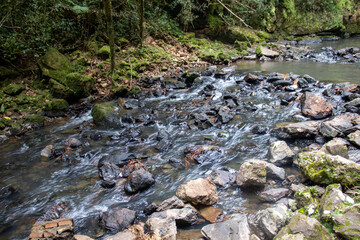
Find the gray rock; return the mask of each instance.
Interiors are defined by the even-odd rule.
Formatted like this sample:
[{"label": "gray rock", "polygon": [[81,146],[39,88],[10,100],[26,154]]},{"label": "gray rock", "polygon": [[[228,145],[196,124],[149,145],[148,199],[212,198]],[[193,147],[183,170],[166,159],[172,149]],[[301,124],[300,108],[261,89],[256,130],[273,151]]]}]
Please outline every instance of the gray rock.
[{"label": "gray rock", "polygon": [[224,187],[228,185],[230,185],[235,182],[236,178],[236,171],[234,170],[227,171],[225,170],[221,170],[215,169],[217,170],[213,170],[210,174],[209,177],[213,183],[214,183],[219,186]]},{"label": "gray rock", "polygon": [[53,156],[54,152],[54,147],[53,145],[49,145],[47,146],[42,150],[40,154],[41,156],[42,157],[47,159]]},{"label": "gray rock", "polygon": [[260,46],[261,53],[262,55],[270,58],[274,58],[279,56],[279,53],[277,52],[262,46]]},{"label": "gray rock", "polygon": [[324,152],[320,151],[311,151],[309,152],[303,152],[298,155],[298,160],[299,166],[307,177],[314,182],[318,184],[322,184],[327,185],[333,183],[339,183],[343,186],[356,186],[360,184],[360,165],[356,163],[337,155],[330,155]]},{"label": "gray rock", "polygon": [[204,237],[209,240],[239,240],[237,239],[246,240],[250,240],[250,231],[246,215],[242,214],[237,214],[230,219],[223,222],[211,224],[204,226],[201,230]]},{"label": "gray rock", "polygon": [[339,135],[340,135],[340,131],[339,131],[335,128],[332,125],[331,127],[330,121],[326,121],[328,122],[322,122],[319,129],[319,132],[325,137],[333,138]]},{"label": "gray rock", "polygon": [[215,184],[207,178],[206,179],[202,178],[198,178],[198,179],[190,181],[187,183],[183,185],[179,186],[179,187],[176,192],[176,196],[178,196],[178,197],[186,202],[193,202],[205,205],[212,205],[218,202],[219,198],[217,193],[217,189]]},{"label": "gray rock", "polygon": [[359,113],[360,102],[360,98],[357,98],[351,101],[346,103],[344,106],[347,110],[348,111],[354,113]]},{"label": "gray rock", "polygon": [[118,179],[120,178],[121,173],[121,169],[117,166],[114,164],[110,162],[105,162],[99,169],[99,177],[105,181],[114,182]]},{"label": "gray rock", "polygon": [[252,54],[252,55],[245,56],[244,59],[247,60],[256,60],[257,58],[256,54]]},{"label": "gray rock", "polygon": [[285,188],[273,188],[275,189],[271,189],[261,192],[259,196],[261,201],[265,202],[269,202],[274,203],[281,199],[281,198],[286,197],[289,193],[289,189]]},{"label": "gray rock", "polygon": [[355,204],[355,205],[347,207],[339,214],[334,213],[333,217],[334,227],[333,229],[336,234],[340,236],[344,239],[360,239],[360,204]]},{"label": "gray rock", "polygon": [[189,204],[186,204],[184,208],[178,209],[172,209],[166,210],[166,214],[169,216],[174,216],[176,223],[178,226],[182,226],[191,225],[197,222],[198,220],[198,215],[196,209]]},{"label": "gray rock", "polygon": [[349,140],[352,144],[358,148],[360,148],[360,131],[358,131],[360,130],[356,131],[352,133],[347,136]]},{"label": "gray rock", "polygon": [[104,240],[136,240],[137,238],[138,237],[134,234],[130,232],[120,232],[116,234],[105,238]]},{"label": "gray rock", "polygon": [[85,235],[74,235],[74,240],[93,240],[93,238],[91,238]]},{"label": "gray rock", "polygon": [[333,106],[329,103],[322,97],[310,92],[305,92],[303,95],[301,102],[301,106],[303,115],[309,117],[313,119],[322,119],[327,117],[331,115],[333,110]]},{"label": "gray rock", "polygon": [[82,145],[82,142],[80,140],[75,138],[71,138],[69,141],[69,146],[72,148],[76,148]]},{"label": "gray rock", "polygon": [[131,193],[135,193],[142,190],[146,189],[153,185],[155,181],[152,174],[144,169],[142,168],[141,168],[131,173],[126,182],[124,188],[126,192]]},{"label": "gray rock", "polygon": [[172,215],[168,215],[165,210],[165,212],[157,212],[152,214],[146,222],[145,225],[146,229],[149,231],[152,236],[156,236],[160,238],[164,237],[166,236],[168,240],[176,240],[177,229],[176,226],[175,217]]},{"label": "gray rock", "polygon": [[338,138],[334,138],[334,139],[330,141],[323,146],[326,151],[330,154],[334,155],[338,155],[348,159],[349,158],[348,149],[348,144],[344,139]]},{"label": "gray rock", "polygon": [[280,203],[272,207],[259,211],[258,213],[249,215],[249,223],[252,228],[256,229],[257,234],[262,235],[266,236],[266,238],[272,239],[286,223],[288,217],[287,213],[288,209],[284,204]]},{"label": "gray rock", "polygon": [[289,147],[286,143],[285,141],[276,141],[271,144],[270,147],[268,154],[269,156],[269,161],[274,164],[278,166],[283,166],[292,163],[293,159],[292,159],[295,155],[294,153]]},{"label": "gray rock", "polygon": [[314,218],[308,217],[304,214],[296,213],[291,219],[288,225],[281,229],[281,231],[275,236],[274,240],[278,240],[301,239],[309,239],[326,240],[330,240],[332,239],[331,235],[325,227],[318,221]]},{"label": "gray rock", "polygon": [[108,211],[101,214],[100,219],[100,224],[106,229],[112,232],[118,232],[123,230],[127,228],[133,224],[137,215],[135,211],[124,208],[118,208],[116,209],[112,209]]},{"label": "gray rock", "polygon": [[304,121],[306,122],[292,123],[288,123],[282,124],[274,129],[272,133],[279,138],[283,139],[304,138],[313,138],[317,135],[319,127],[320,127],[320,123],[315,121]]},{"label": "gray rock", "polygon": [[262,161],[258,161],[254,160],[256,161],[250,161],[243,163],[240,167],[236,180],[236,184],[241,187],[245,188],[254,187],[264,187],[265,184],[267,179],[266,180],[267,172],[267,167],[266,162]]},{"label": "gray rock", "polygon": [[285,180],[285,170],[282,168],[278,167],[271,163],[266,162],[267,179],[278,180]]},{"label": "gray rock", "polygon": [[166,200],[165,200],[161,203],[159,205],[157,209],[158,212],[164,211],[170,209],[179,208],[183,208],[185,204],[184,203],[184,202],[177,197],[175,196],[174,196],[170,198]]}]

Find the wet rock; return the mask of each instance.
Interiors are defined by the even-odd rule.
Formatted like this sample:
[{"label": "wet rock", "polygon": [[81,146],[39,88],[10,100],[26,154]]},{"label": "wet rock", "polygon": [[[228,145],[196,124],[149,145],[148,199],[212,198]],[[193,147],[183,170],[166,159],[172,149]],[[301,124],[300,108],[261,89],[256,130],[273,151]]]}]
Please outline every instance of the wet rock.
[{"label": "wet rock", "polygon": [[0,144],[2,144],[8,141],[10,139],[5,135],[0,135]]},{"label": "wet rock", "polygon": [[298,87],[301,88],[308,88],[309,86],[309,84],[307,80],[303,78],[299,78],[298,83]]},{"label": "wet rock", "polygon": [[304,121],[306,122],[292,123],[285,123],[278,126],[274,129],[273,129],[272,133],[276,136],[281,139],[304,138],[313,138],[317,135],[320,124],[319,122],[313,121]]},{"label": "wet rock", "polygon": [[278,240],[301,239],[312,239],[331,240],[332,238],[330,234],[326,228],[318,221],[314,218],[308,217],[305,215],[297,213],[291,219],[288,225],[282,229],[275,237],[274,240]]},{"label": "wet rock", "polygon": [[300,167],[306,176],[311,180],[316,183],[324,185],[334,183],[339,183],[344,186],[355,186],[360,184],[360,175],[358,174],[360,170],[360,165],[337,155],[330,155],[326,153],[319,151],[313,151],[309,152],[303,152],[298,155],[298,162]]},{"label": "wet rock", "polygon": [[176,192],[176,196],[178,196],[178,197],[186,202],[193,202],[205,205],[212,205],[218,202],[219,201],[219,197],[218,197],[216,185],[207,178],[205,179],[201,178],[197,178],[199,179],[189,181],[189,182],[183,185],[179,186],[179,187]]},{"label": "wet rock", "polygon": [[100,217],[100,223],[105,229],[110,231],[111,232],[116,232],[123,231],[134,223],[136,216],[136,211],[130,210],[126,208],[115,208],[101,214]]},{"label": "wet rock", "polygon": [[100,104],[96,104],[93,108],[91,114],[93,118],[94,123],[101,126],[113,127],[117,127],[121,126],[120,120],[119,120],[121,116],[117,116],[117,114],[120,110],[120,107],[118,106],[113,102],[107,102]]},{"label": "wet rock", "polygon": [[184,202],[177,197],[175,196],[174,196],[170,198],[166,200],[165,199],[162,203],[161,202],[157,208],[158,213],[159,212],[164,211],[170,209],[179,208],[183,208],[185,204],[184,203]]},{"label": "wet rock", "polygon": [[266,172],[267,167],[265,162],[261,161],[250,161],[243,163],[240,167],[238,174],[236,178],[236,184],[241,187],[245,188],[258,187],[264,187],[266,180],[267,170]]},{"label": "wet rock", "polygon": [[13,194],[17,191],[15,187],[11,186],[7,186],[0,189],[0,201],[7,198]]},{"label": "wet rock", "polygon": [[191,225],[197,222],[198,220],[198,215],[196,209],[189,204],[186,204],[184,208],[178,209],[170,209],[165,211],[166,215],[169,216],[174,216],[175,220],[177,226],[184,226]]},{"label": "wet rock", "polygon": [[279,80],[272,82],[273,85],[281,87],[289,86],[293,85],[293,83],[291,79],[286,79],[284,80]]},{"label": "wet rock", "polygon": [[200,215],[208,221],[212,223],[217,222],[220,220],[223,214],[224,213],[222,209],[211,206],[201,206],[199,209]]},{"label": "wet rock", "polygon": [[359,117],[359,115],[355,113],[344,113],[332,119],[333,120],[326,121],[322,123],[320,128],[320,132],[323,136],[332,138],[340,135],[347,130],[353,127],[355,121],[356,122]]},{"label": "wet rock", "polygon": [[54,147],[53,145],[49,145],[47,146],[42,150],[40,154],[41,156],[42,157],[48,159],[52,157],[54,153]]},{"label": "wet rock", "polygon": [[157,204],[153,202],[154,203],[149,204],[144,210],[143,212],[147,215],[151,215],[153,213],[157,211],[158,207],[158,206]]},{"label": "wet rock", "polygon": [[99,176],[102,180],[110,182],[116,182],[116,180],[120,178],[121,174],[121,169],[117,166],[114,164],[110,162],[105,162],[98,170]]},{"label": "wet rock", "polygon": [[233,115],[230,111],[230,109],[226,106],[224,106],[220,108],[218,112],[219,117],[221,122],[224,124],[229,122],[233,119]]},{"label": "wet rock", "polygon": [[216,146],[188,146],[184,151],[185,155],[186,153],[186,158],[191,161],[195,161],[200,164],[201,164],[213,161],[218,159],[221,155],[221,150]]},{"label": "wet rock", "polygon": [[303,115],[309,117],[313,119],[322,119],[327,117],[331,115],[334,107],[323,98],[313,93],[307,92],[305,92],[301,100],[301,106]]},{"label": "wet rock", "polygon": [[124,188],[127,193],[131,193],[132,194],[137,192],[143,190],[147,189],[155,183],[155,181],[151,173],[146,171],[145,169],[141,168],[131,173],[126,182]]},{"label": "wet rock", "polygon": [[260,84],[261,81],[260,80],[258,76],[254,74],[250,73],[248,73],[244,78],[244,79],[247,83],[254,84]]},{"label": "wet rock", "polygon": [[256,126],[252,127],[251,132],[254,134],[264,134],[266,133],[268,129],[266,127],[258,125],[254,125]]},{"label": "wet rock", "polygon": [[69,146],[72,148],[76,148],[82,145],[82,142],[79,140],[75,138],[71,138],[69,141]]},{"label": "wet rock", "polygon": [[269,202],[274,203],[281,199],[281,198],[286,197],[289,193],[289,189],[285,188],[275,188],[271,189],[261,192],[259,196],[261,201],[265,202]]},{"label": "wet rock", "polygon": [[64,216],[69,209],[68,204],[65,202],[63,201],[57,204],[58,205],[53,206],[44,213],[37,221],[37,222],[50,221],[61,218]]},{"label": "wet rock", "polygon": [[281,98],[281,105],[288,105],[295,100],[296,100],[297,96],[296,98],[296,95],[286,94]]},{"label": "wet rock", "polygon": [[56,239],[63,240],[74,239],[74,226],[73,219],[71,218],[60,218],[62,219],[57,219],[52,221],[40,222],[35,223],[31,230],[29,237],[30,240],[47,239]]},{"label": "wet rock", "polygon": [[342,189],[340,184],[333,184],[326,187],[325,194],[323,195],[319,204],[319,209],[320,219],[325,220],[331,220],[332,217],[335,212],[340,212],[344,209],[349,205],[354,204],[354,200],[342,192]]},{"label": "wet rock", "polygon": [[235,182],[236,178],[236,171],[234,170],[213,170],[210,174],[209,176],[212,182],[219,186],[224,187],[228,185],[230,185]]},{"label": "wet rock", "polygon": [[282,168],[278,167],[271,163],[266,162],[266,176],[268,181],[269,179],[276,180],[285,180],[285,170]]},{"label": "wet rock", "polygon": [[285,204],[279,203],[272,207],[259,211],[258,213],[249,215],[248,220],[249,218],[249,223],[252,228],[256,229],[256,233],[260,236],[265,236],[265,238],[272,239],[286,223],[288,217],[287,213],[288,209]]},{"label": "wet rock", "polygon": [[340,138],[334,138],[334,139],[330,141],[323,146],[324,148],[329,154],[342,156],[343,157],[345,158],[349,158],[348,149],[348,144],[344,139]]},{"label": "wet rock", "polygon": [[359,110],[360,104],[360,98],[357,98],[351,101],[346,103],[344,106],[348,112],[356,113],[360,113],[360,108]]},{"label": "wet rock", "polygon": [[131,232],[120,232],[116,234],[105,238],[104,240],[136,240],[137,238],[137,236]]},{"label": "wet rock", "polygon": [[287,165],[292,163],[292,160],[295,155],[294,153],[286,143],[285,141],[276,141],[271,144],[270,147],[268,154],[269,156],[269,161],[274,164],[278,166],[282,166]]},{"label": "wet rock", "polygon": [[316,83],[318,82],[315,80],[316,79],[311,76],[307,74],[306,73],[303,77],[307,82],[311,84]]},{"label": "wet rock", "polygon": [[355,205],[347,207],[347,208],[340,213],[342,214],[337,214],[335,213],[333,217],[334,227],[333,229],[336,234],[344,239],[360,239],[360,204],[355,204]]},{"label": "wet rock", "polygon": [[152,236],[156,236],[160,238],[165,237],[169,240],[176,240],[177,229],[175,219],[176,218],[172,215],[167,215],[166,212],[157,212],[152,214],[146,222],[145,225],[146,229],[149,231]]},{"label": "wet rock", "polygon": [[137,170],[141,169],[145,169],[143,165],[144,164],[142,164],[138,162],[132,162],[132,161],[127,164],[127,165],[123,167],[121,173],[121,177],[126,178],[130,176],[130,174]]},{"label": "wet rock", "polygon": [[360,148],[360,131],[358,131],[360,130],[356,131],[352,133],[347,136],[349,140],[352,144],[358,148]]},{"label": "wet rock", "polygon": [[283,75],[279,73],[270,73],[267,78],[267,81],[271,83],[276,81],[278,80],[282,80],[284,79],[284,75]]},{"label": "wet rock", "polygon": [[198,72],[194,71],[190,72],[187,72],[183,73],[182,77],[185,79],[185,83],[188,87],[192,86],[192,83],[193,85],[195,79],[201,76],[200,75]]},{"label": "wet rock", "polygon": [[204,237],[209,240],[216,240],[220,239],[225,240],[236,240],[234,239],[249,240],[250,238],[250,231],[246,215],[242,214],[236,214],[230,219],[220,223],[216,223],[208,225],[207,225],[201,229],[201,231]]},{"label": "wet rock", "polygon": [[262,46],[260,46],[261,54],[262,55],[270,58],[274,58],[279,56],[279,53],[277,52]]},{"label": "wet rock", "polygon": [[112,163],[118,166],[119,167],[123,167],[128,164],[130,160],[136,159],[136,157],[134,154],[130,153],[119,152],[121,153],[116,153],[106,156],[98,161],[98,168],[99,168],[106,163]]}]

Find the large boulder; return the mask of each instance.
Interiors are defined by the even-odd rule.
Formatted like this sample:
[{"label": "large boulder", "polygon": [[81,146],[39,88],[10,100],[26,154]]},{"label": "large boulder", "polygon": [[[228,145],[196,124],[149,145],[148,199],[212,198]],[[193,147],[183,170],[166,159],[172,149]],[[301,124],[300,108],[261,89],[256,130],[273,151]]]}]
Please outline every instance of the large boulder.
[{"label": "large boulder", "polygon": [[293,151],[290,148],[285,141],[277,141],[272,143],[271,142],[270,148],[268,153],[269,157],[269,161],[274,164],[278,166],[282,166],[292,164],[293,158],[295,155]]},{"label": "large boulder", "polygon": [[142,168],[141,168],[131,173],[126,182],[124,188],[127,193],[135,193],[137,192],[148,188],[155,183],[155,179],[154,179],[152,174],[144,169]]},{"label": "large boulder", "polygon": [[115,208],[117,209],[112,209],[108,211],[101,214],[100,219],[100,223],[105,229],[110,231],[113,232],[118,232],[123,230],[127,228],[133,224],[137,215],[135,211],[124,208]]},{"label": "large boulder", "polygon": [[319,221],[314,218],[308,217],[304,214],[296,213],[291,219],[288,225],[281,229],[281,231],[272,239],[277,240],[282,240],[297,239],[310,240],[314,239],[319,240],[330,240],[332,239],[331,235],[328,231]]},{"label": "large boulder", "polygon": [[42,75],[56,80],[62,82],[66,77],[66,75],[74,70],[74,68],[68,59],[62,54],[57,50],[54,48],[50,48],[46,53],[38,62],[38,64],[42,73]]},{"label": "large boulder", "polygon": [[302,111],[303,115],[309,117],[313,119],[322,119],[327,117],[331,115],[333,110],[333,106],[329,103],[322,97],[310,92],[305,92],[302,97],[301,104]]},{"label": "large boulder", "polygon": [[250,240],[250,231],[246,215],[242,214],[237,214],[230,219],[223,222],[211,224],[204,226],[201,230],[204,237],[209,240],[239,240],[237,239],[246,240]]},{"label": "large boulder", "polygon": [[315,121],[304,121],[306,122],[292,123],[285,123],[278,126],[274,129],[273,129],[272,133],[276,136],[281,139],[305,138],[313,138],[317,136],[320,123]]},{"label": "large boulder", "polygon": [[121,109],[115,102],[104,102],[106,103],[96,104],[93,108],[91,114],[93,118],[94,123],[101,126],[119,127],[121,125],[120,120],[120,116],[117,115]]},{"label": "large boulder", "polygon": [[184,226],[191,225],[197,222],[198,220],[198,215],[196,210],[192,205],[188,204],[183,208],[179,209],[170,209],[165,211],[165,213],[169,216],[174,216],[176,223],[176,225],[180,226]]},{"label": "large boulder", "polygon": [[11,96],[15,96],[20,94],[21,92],[25,90],[25,86],[20,84],[17,84],[13,83],[8,85],[4,88],[3,92]]},{"label": "large boulder", "polygon": [[326,185],[334,183],[339,183],[343,186],[356,186],[360,184],[360,165],[356,163],[337,155],[331,155],[321,151],[312,151],[308,152],[303,152],[298,155],[298,162],[300,167],[304,173],[309,179],[318,184],[322,184]]},{"label": "large boulder", "polygon": [[175,220],[175,216],[171,214],[168,215],[165,210],[162,212],[157,212],[152,214],[148,219],[145,224],[146,229],[148,230],[150,234],[159,238],[159,239],[166,236],[166,239],[171,240],[176,240],[177,229]]},{"label": "large boulder", "polygon": [[334,155],[338,155],[348,159],[349,157],[348,148],[348,144],[344,139],[340,138],[334,138],[323,146],[326,151],[330,154]]},{"label": "large boulder", "polygon": [[277,52],[262,46],[259,47],[260,51],[258,55],[266,56],[267,57],[271,58],[275,58],[279,56],[279,53]]},{"label": "large boulder", "polygon": [[256,229],[256,233],[259,235],[265,235],[267,238],[272,239],[279,231],[282,227],[284,227],[288,218],[288,212],[287,214],[288,209],[283,203],[279,203],[274,206],[260,211],[255,214],[253,214],[249,215],[249,223],[252,228]]},{"label": "large boulder", "polygon": [[176,195],[183,200],[187,202],[193,202],[199,204],[208,205],[212,205],[218,202],[219,201],[219,197],[218,197],[216,185],[207,178],[200,178],[198,179],[189,181],[189,182],[183,185],[179,186],[179,187],[176,192]]},{"label": "large boulder", "polygon": [[262,161],[258,161],[254,160],[256,161],[250,161],[246,162],[241,165],[236,178],[236,184],[241,187],[245,188],[258,187],[264,187],[265,184],[267,179],[266,177],[267,175],[267,166],[266,162]]}]

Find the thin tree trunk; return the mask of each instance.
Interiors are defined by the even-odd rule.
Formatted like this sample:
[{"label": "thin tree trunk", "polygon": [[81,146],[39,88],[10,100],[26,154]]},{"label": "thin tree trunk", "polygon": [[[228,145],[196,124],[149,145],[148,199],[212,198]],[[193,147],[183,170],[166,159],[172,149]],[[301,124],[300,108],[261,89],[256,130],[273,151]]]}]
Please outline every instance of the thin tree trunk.
[{"label": "thin tree trunk", "polygon": [[104,0],[104,4],[105,16],[107,24],[107,29],[109,42],[110,50],[110,62],[111,64],[110,69],[110,73],[113,74],[115,66],[115,48],[114,31],[112,13],[112,9],[111,0]]},{"label": "thin tree trunk", "polygon": [[143,45],[144,35],[144,0],[138,0],[139,2],[139,26],[140,31],[139,33],[140,43],[140,47],[141,49]]}]

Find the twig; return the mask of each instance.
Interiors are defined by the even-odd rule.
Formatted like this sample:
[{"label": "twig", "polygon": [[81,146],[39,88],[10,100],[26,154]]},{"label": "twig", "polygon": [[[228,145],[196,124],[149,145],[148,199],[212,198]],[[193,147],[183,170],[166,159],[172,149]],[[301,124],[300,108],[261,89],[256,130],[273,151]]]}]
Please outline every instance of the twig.
[{"label": "twig", "polygon": [[237,15],[231,10],[223,3],[219,0],[216,1],[219,3],[234,16],[243,23],[246,27],[251,28],[253,28],[247,24],[246,23],[244,20]]}]

